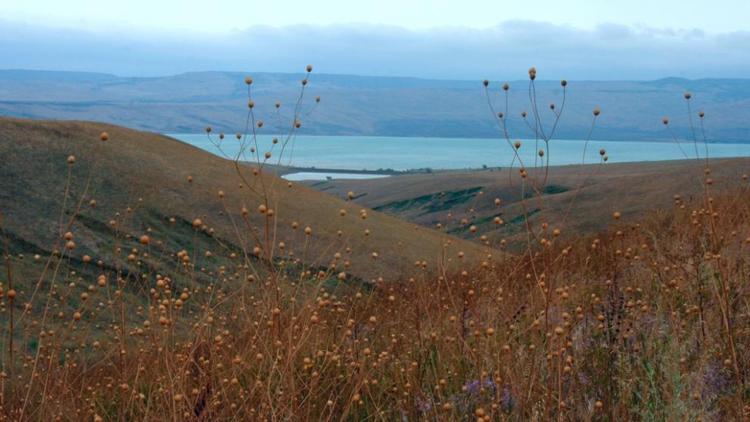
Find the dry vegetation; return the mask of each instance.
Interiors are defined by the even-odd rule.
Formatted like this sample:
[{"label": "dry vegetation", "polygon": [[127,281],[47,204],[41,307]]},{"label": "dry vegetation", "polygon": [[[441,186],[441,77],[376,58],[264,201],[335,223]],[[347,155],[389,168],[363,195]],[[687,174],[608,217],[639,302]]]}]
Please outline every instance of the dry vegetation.
[{"label": "dry vegetation", "polygon": [[[375,179],[339,179],[307,183],[310,187],[343,199],[350,190],[356,192],[355,203],[428,227],[434,228],[462,238],[469,239],[498,248],[502,246],[511,251],[523,249],[526,244],[526,221],[534,227],[544,223],[562,229],[565,235],[576,236],[595,233],[607,228],[612,213],[618,210],[625,219],[640,219],[654,210],[670,210],[676,191],[687,200],[703,196],[702,179],[704,164],[693,160],[651,162],[574,165],[554,167],[549,170],[549,181],[539,199],[527,202],[530,208],[527,213],[518,188],[520,175],[512,170],[513,184],[509,183],[507,170],[440,171],[429,174],[411,174]],[[736,182],[750,167],[750,157],[711,160],[712,178],[716,181],[715,192],[724,192],[736,188]],[[501,218],[505,224],[494,224],[495,217]],[[501,199],[499,205],[494,204],[493,198]],[[529,174],[544,170],[529,169]],[[478,229],[473,232],[468,229],[473,225]]]},{"label": "dry vegetation", "polygon": [[[11,122],[4,127],[23,148],[6,150],[33,157],[54,170],[54,181],[41,168],[17,166],[3,175],[6,190],[29,179],[34,183],[2,196],[4,256],[2,275],[0,417],[5,420],[607,420],[739,420],[750,416],[749,364],[750,187],[746,176],[715,181],[708,162],[700,166],[700,194],[689,201],[672,192],[673,209],[630,221],[618,209],[615,197],[606,230],[586,238],[550,223],[526,224],[523,252],[490,256],[481,247],[394,219],[277,179],[262,172],[270,157],[252,149],[256,127],[251,106],[245,135],[238,136],[254,165],[209,158],[166,139],[137,140],[144,134],[112,128],[97,141],[91,125]],[[537,170],[519,169],[522,206],[540,202],[548,173],[542,163]],[[90,139],[88,148],[72,141],[82,133]],[[375,249],[359,238],[381,236]],[[59,192],[63,204],[51,212],[52,199]],[[495,198],[483,195],[476,200],[495,205]],[[290,139],[299,118],[296,106]],[[63,152],[74,145],[86,150]],[[52,233],[50,240],[37,233]]]}]

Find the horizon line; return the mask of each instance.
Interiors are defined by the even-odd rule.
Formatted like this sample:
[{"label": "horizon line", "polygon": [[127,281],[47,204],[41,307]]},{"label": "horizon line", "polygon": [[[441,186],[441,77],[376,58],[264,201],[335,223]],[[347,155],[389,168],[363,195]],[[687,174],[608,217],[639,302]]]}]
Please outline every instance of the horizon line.
[{"label": "horizon line", "polygon": [[[129,75],[104,72],[81,70],[53,69],[13,68],[0,68],[0,72],[26,72],[80,74],[106,76],[120,78],[143,79],[150,79],[167,78],[185,75],[198,74],[224,74],[259,75],[307,75],[306,71],[294,72],[272,71],[210,70],[199,70],[165,74],[143,75]],[[692,78],[677,76],[666,76],[661,78],[647,79],[640,79],[636,78],[630,79],[569,79],[565,78],[557,79],[537,78],[535,82],[558,82],[562,79],[577,82],[655,82],[669,80],[680,80],[696,82],[701,81],[721,80],[728,81],[750,81],[750,77],[743,78],[731,77],[714,77]],[[450,82],[476,82],[481,83],[483,79],[432,78],[401,75],[375,75],[344,73],[317,73],[313,72],[311,75],[350,77],[381,79],[393,79]],[[528,81],[527,78],[496,80],[486,78],[491,82],[521,82]]]}]

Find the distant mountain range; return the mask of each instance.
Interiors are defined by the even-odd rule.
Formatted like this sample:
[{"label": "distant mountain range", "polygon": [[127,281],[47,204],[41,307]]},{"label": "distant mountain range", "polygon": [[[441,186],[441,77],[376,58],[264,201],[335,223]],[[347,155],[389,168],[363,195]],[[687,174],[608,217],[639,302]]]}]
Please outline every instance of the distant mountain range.
[{"label": "distant mountain range", "polygon": [[[243,81],[246,74],[231,72],[202,72],[163,77],[122,77],[109,74],[21,70],[0,70],[0,115],[33,118],[89,120],[120,124],[133,128],[165,133],[199,132],[209,125],[220,131],[232,133],[243,129],[247,110],[247,88]],[[459,81],[321,74],[312,73],[305,97],[302,133],[328,135],[426,136],[447,137],[498,137],[500,132],[489,110],[481,81]],[[570,81],[562,120],[556,138],[581,139],[588,133],[594,107],[601,107],[602,113],[593,134],[594,138],[604,140],[669,140],[671,135],[661,124],[662,116],[669,116],[674,132],[681,137],[689,137],[688,115],[683,93],[688,90],[693,93],[693,116],[701,109],[706,113],[705,132],[710,142],[750,142],[750,79],[711,79],[693,80],[670,78],[653,81]],[[303,74],[258,73],[254,75],[253,93],[258,117],[266,121],[265,134],[286,131]],[[534,137],[519,117],[523,111],[529,111],[528,81],[510,81],[509,122],[513,138]],[[548,105],[554,101],[559,111],[562,91],[558,81],[539,81],[537,87],[538,101],[545,124],[550,126],[553,116]],[[500,89],[502,82],[492,81],[490,87],[498,112],[505,108]],[[275,101],[282,101],[281,112],[275,112]],[[314,107],[314,96],[321,96],[321,103]]]}]

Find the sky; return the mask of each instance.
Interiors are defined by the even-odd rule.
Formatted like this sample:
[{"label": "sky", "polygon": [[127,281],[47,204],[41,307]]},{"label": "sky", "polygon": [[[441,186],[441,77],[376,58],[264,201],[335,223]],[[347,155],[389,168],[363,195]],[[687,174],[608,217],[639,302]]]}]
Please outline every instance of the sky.
[{"label": "sky", "polygon": [[375,1],[341,0],[292,1],[286,0],[216,0],[212,1],[176,0],[24,0],[0,0],[0,67],[104,72],[123,75],[146,76],[210,70],[297,71],[310,61],[323,72],[392,76],[412,76],[446,79],[509,78],[534,65],[551,78],[588,79],[653,79],[671,76],[694,78],[717,77],[742,77],[750,72],[750,25],[750,1],[746,0],[535,0],[518,1],[496,0],[381,0]]}]

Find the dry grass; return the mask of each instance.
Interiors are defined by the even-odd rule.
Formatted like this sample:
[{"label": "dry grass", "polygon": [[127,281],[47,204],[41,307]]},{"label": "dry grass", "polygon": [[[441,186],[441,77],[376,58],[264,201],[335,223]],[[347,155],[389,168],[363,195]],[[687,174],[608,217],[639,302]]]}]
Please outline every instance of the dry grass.
[{"label": "dry grass", "polygon": [[[4,271],[2,276],[0,414],[4,420],[591,420],[739,420],[750,416],[748,378],[750,359],[750,306],[747,279],[750,272],[750,187],[746,178],[716,180],[707,168],[697,174],[702,193],[690,200],[672,196],[673,209],[636,220],[627,219],[613,197],[606,231],[586,238],[551,224],[525,225],[526,246],[519,255],[498,254],[490,261],[484,249],[297,186],[288,187],[280,179],[203,154],[168,139],[108,126],[109,140],[98,141],[99,126],[82,123],[36,123],[12,120],[4,122],[2,150],[30,161],[3,169],[3,208]],[[368,282],[350,277],[357,270],[365,272]],[[492,196],[476,199],[495,206]],[[83,252],[100,253],[90,259]]]},{"label": "dry grass", "polygon": [[[504,240],[511,246],[524,247],[525,241],[524,212],[517,171],[512,170],[513,186],[508,181],[508,169],[491,171],[482,170],[434,172],[430,174],[411,174],[379,179],[350,180],[340,179],[309,184],[316,189],[341,198],[350,190],[359,193],[354,202],[433,229],[439,223],[444,232],[481,242],[483,235],[495,248]],[[531,224],[537,227],[544,223],[557,227],[569,234],[593,234],[606,228],[610,215],[616,210],[629,219],[640,218],[655,210],[669,210],[676,191],[686,199],[700,197],[703,189],[701,181],[704,164],[693,160],[675,161],[607,164],[603,165],[593,164],[582,167],[578,165],[550,167],[547,187],[540,201],[529,201],[531,208],[540,211],[528,216]],[[735,181],[748,171],[750,158],[712,159],[713,179],[727,182],[716,185],[716,190],[733,189]],[[507,224],[495,225],[492,220],[499,215]],[[479,227],[473,234],[468,228],[472,225]],[[501,200],[500,206],[495,206],[494,197]]]}]

